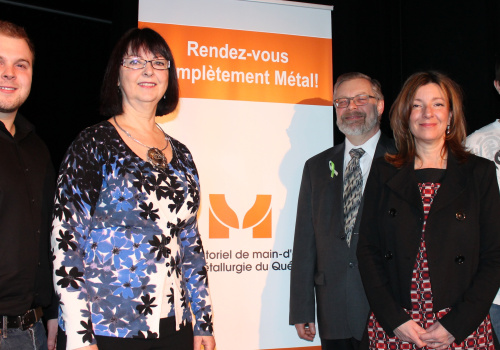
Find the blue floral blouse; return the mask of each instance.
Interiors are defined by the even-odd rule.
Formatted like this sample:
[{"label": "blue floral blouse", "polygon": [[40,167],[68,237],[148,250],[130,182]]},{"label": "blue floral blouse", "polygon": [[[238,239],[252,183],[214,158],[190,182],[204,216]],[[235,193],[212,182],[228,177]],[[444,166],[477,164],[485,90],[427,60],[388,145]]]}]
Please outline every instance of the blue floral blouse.
[{"label": "blue floral blouse", "polygon": [[198,174],[190,152],[182,143],[172,138],[173,158],[167,169],[159,170],[133,153],[123,141],[111,123],[105,121],[83,131],[71,145],[61,166],[56,194],[51,242],[54,262],[54,283],[60,299],[60,324],[66,331],[69,349],[95,344],[94,335],[130,338],[155,338],[159,336],[160,313],[175,317],[177,326],[192,319],[191,309],[195,318],[194,335],[212,335],[212,313],[204,254],[197,223],[197,213],[200,201]]}]

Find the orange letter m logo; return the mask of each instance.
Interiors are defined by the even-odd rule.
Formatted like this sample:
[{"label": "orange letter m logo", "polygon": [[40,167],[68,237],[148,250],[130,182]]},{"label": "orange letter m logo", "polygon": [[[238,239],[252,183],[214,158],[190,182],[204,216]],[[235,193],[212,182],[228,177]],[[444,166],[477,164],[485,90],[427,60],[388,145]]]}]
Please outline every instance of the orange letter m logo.
[{"label": "orange letter m logo", "polygon": [[226,201],[224,194],[209,194],[210,203],[209,218],[209,238],[229,238],[229,228],[240,229],[253,228],[253,238],[272,238],[272,222],[271,195],[257,195],[256,200],[253,206],[244,216],[243,223],[241,228],[237,215],[229,206]]}]

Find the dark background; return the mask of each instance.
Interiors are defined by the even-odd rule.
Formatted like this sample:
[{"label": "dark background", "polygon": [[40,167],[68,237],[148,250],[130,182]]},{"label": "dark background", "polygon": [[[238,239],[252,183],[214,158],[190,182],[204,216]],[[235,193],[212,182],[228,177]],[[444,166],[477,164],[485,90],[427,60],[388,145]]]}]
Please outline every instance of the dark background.
[{"label": "dark background", "polygon": [[[500,117],[500,98],[493,87],[495,53],[500,52],[500,0],[423,0],[419,1],[401,0],[316,0],[307,2],[334,6],[332,17],[334,79],[343,72],[360,71],[381,81],[386,102],[382,129],[390,134],[387,116],[391,105],[407,77],[417,71],[432,69],[442,71],[460,84],[465,91],[465,108],[469,133]],[[138,13],[138,0],[26,0],[8,1],[0,0],[0,18],[24,26],[35,44],[36,52],[32,93],[21,110],[36,126],[38,132],[49,146],[56,168],[70,143],[82,129],[103,119],[98,114],[100,85],[111,49],[121,35],[128,29],[137,25]],[[335,127],[335,144],[344,139]]]}]

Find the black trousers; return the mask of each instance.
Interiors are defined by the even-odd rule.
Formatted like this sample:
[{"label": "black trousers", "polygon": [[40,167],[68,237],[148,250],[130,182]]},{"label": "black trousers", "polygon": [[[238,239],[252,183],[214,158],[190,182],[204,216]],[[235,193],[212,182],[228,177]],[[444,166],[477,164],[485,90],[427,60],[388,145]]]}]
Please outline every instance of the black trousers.
[{"label": "black trousers", "polygon": [[358,350],[361,342],[354,338],[342,339],[325,339],[321,338],[322,350]]},{"label": "black trousers", "polygon": [[[176,332],[175,325],[175,317],[160,319],[160,337],[155,339],[120,338],[101,336],[95,336],[99,350],[193,350],[193,333],[192,324],[188,323],[180,326],[180,330]],[[57,346],[57,350],[66,348],[66,339],[63,331],[59,329]]]}]

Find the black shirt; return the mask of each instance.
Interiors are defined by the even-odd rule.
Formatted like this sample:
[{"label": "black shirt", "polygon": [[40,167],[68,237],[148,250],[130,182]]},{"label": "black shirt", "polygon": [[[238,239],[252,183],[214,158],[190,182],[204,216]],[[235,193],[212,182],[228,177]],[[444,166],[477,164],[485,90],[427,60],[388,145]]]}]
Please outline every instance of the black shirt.
[{"label": "black shirt", "polygon": [[[49,237],[55,179],[54,171],[47,148],[41,139],[35,134],[33,125],[18,113],[15,120],[16,131],[14,137],[9,133],[4,124],[0,121],[0,315],[14,316],[23,314],[29,309],[40,306],[45,307],[49,306],[53,300],[52,270],[49,255]],[[48,319],[57,317],[57,305],[53,305],[43,311]]]}]

